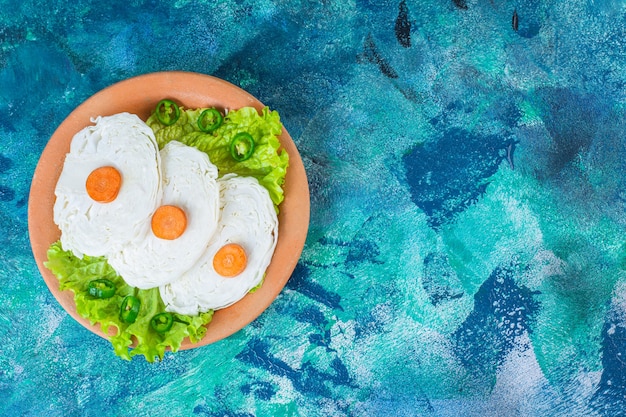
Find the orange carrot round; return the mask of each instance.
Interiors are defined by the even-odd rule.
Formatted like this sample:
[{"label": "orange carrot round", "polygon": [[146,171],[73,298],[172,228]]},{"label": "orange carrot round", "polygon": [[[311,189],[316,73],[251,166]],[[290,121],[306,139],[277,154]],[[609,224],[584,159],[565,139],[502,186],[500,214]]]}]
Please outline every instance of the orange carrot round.
[{"label": "orange carrot round", "polygon": [[120,172],[115,168],[111,166],[104,166],[98,168],[91,172],[87,178],[85,186],[88,194],[94,201],[101,203],[108,203],[113,201],[117,196],[121,187],[122,178]]},{"label": "orange carrot round", "polygon": [[181,236],[185,231],[187,224],[187,219],[184,211],[179,207],[171,205],[163,205],[158,208],[153,215],[151,221],[152,230],[155,236],[162,239],[173,240]]},{"label": "orange carrot round", "polygon": [[234,243],[229,243],[218,250],[214,256],[213,261],[213,267],[218,274],[225,277],[233,277],[241,273],[246,268],[247,262],[247,256],[243,247]]}]

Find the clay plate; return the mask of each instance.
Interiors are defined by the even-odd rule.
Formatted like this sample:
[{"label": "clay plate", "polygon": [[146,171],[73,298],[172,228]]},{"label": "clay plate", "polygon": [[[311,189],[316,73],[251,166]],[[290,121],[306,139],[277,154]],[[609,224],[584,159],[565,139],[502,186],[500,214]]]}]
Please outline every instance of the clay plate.
[{"label": "clay plate", "polygon": [[[92,124],[91,118],[125,112],[135,113],[145,121],[158,101],[164,98],[172,99],[188,108],[211,107],[235,109],[250,105],[260,110],[265,106],[258,100],[238,87],[218,78],[202,74],[185,72],[158,72],[139,76],[119,82],[97,93],[78,106],[60,125],[50,139],[41,156],[34,174],[30,191],[28,212],[29,232],[32,249],[39,269],[49,289],[65,310],[75,319],[89,330],[106,338],[99,325],[94,326],[77,314],[72,291],[60,291],[58,279],[42,264],[47,260],[47,248],[60,238],[60,232],[53,220],[54,190],[62,169],[65,156],[69,151],[71,139],[81,129]],[[285,198],[280,206],[278,243],[264,282],[260,289],[227,308],[215,312],[213,319],[207,326],[207,333],[200,342],[193,344],[186,339],[180,349],[188,349],[203,346],[220,340],[240,330],[260,315],[274,300],[288,281],[301,255],[308,229],[310,213],[309,189],[305,170],[300,156],[288,132],[284,128],[279,140],[290,157],[284,188]]]}]

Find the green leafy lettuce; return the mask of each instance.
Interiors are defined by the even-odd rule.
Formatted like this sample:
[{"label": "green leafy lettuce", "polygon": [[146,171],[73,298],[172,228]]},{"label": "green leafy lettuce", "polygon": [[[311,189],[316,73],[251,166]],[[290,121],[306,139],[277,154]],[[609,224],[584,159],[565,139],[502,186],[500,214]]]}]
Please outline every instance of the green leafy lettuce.
[{"label": "green leafy lettuce", "polygon": [[[156,139],[161,149],[169,142],[175,140],[196,148],[208,154],[210,161],[218,167],[220,177],[230,173],[255,177],[268,191],[276,208],[284,200],[283,186],[289,161],[289,155],[281,147],[278,137],[282,131],[282,126],[279,115],[276,111],[271,111],[266,107],[259,113],[254,107],[246,107],[229,111],[225,117],[222,125],[212,133],[201,132],[196,121],[204,109],[181,109],[180,118],[172,126],[166,126],[160,123],[154,114],[146,121],[155,133]],[[253,155],[247,160],[240,162],[235,161],[230,154],[230,142],[238,132],[247,132],[255,139],[255,149]]]},{"label": "green leafy lettuce", "polygon": [[[103,257],[92,257],[85,255],[82,259],[62,249],[60,242],[56,242],[47,250],[48,260],[45,264],[59,280],[61,290],[71,290],[74,294],[77,312],[83,317],[88,319],[92,325],[100,324],[103,333],[111,335],[110,340],[117,355],[127,360],[136,355],[143,355],[149,362],[153,362],[155,358],[162,359],[166,350],[177,351],[186,337],[193,343],[200,341],[206,332],[206,325],[212,320],[213,310],[193,317],[174,313],[175,321],[169,332],[162,334],[158,333],[151,328],[150,321],[155,314],[165,311],[165,306],[160,297],[158,288],[142,290],[129,286],[114,270]],[[106,278],[116,284],[116,295],[107,299],[97,299],[88,294],[88,285],[91,279]],[[141,302],[141,307],[136,321],[131,324],[124,323],[119,317],[122,300],[128,295],[135,295]]]}]

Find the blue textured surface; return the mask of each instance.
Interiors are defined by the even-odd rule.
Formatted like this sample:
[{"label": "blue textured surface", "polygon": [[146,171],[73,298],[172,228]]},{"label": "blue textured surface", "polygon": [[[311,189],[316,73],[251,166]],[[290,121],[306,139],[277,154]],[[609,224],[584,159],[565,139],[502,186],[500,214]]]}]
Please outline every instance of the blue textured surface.
[{"label": "blue textured surface", "polygon": [[[533,0],[348,1],[324,2],[150,0],[49,2],[0,0],[0,323],[0,415],[45,416],[591,416],[610,417],[626,415],[626,107],[626,7],[621,0],[583,0],[556,2]],[[168,355],[158,364],[116,359],[108,342],[85,330],[63,311],[42,281],[31,254],[27,230],[27,200],[32,173],[48,138],[73,108],[97,91],[124,78],[161,70],[185,70],[215,75],[237,84],[280,113],[303,158],[311,187],[311,226],[302,259],[281,295],[254,323],[229,338],[209,346]]]}]

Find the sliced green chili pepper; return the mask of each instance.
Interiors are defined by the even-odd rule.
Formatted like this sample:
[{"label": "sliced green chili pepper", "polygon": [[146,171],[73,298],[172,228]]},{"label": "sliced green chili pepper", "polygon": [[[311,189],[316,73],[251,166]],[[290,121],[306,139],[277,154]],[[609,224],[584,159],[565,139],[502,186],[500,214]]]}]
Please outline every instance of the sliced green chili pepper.
[{"label": "sliced green chili pepper", "polygon": [[255,145],[254,139],[251,135],[246,132],[240,132],[234,136],[230,143],[230,151],[231,155],[235,160],[239,162],[244,161],[251,157],[254,151]]},{"label": "sliced green chili pepper", "polygon": [[156,107],[155,113],[157,118],[159,122],[167,126],[173,125],[180,117],[180,109],[178,105],[173,101],[168,99],[164,99],[159,102]]},{"label": "sliced green chili pepper", "polygon": [[200,130],[207,133],[213,132],[215,130],[222,124],[223,118],[221,114],[218,110],[214,108],[210,108],[203,111],[200,115],[197,123]]},{"label": "sliced green chili pepper", "polygon": [[120,318],[123,322],[131,324],[135,322],[139,312],[141,303],[139,299],[134,296],[130,295],[125,297],[121,304],[120,313]]},{"label": "sliced green chili pepper", "polygon": [[102,299],[111,298],[115,294],[116,290],[115,284],[111,281],[107,279],[96,279],[89,282],[88,287],[88,293],[92,296],[96,298]]},{"label": "sliced green chili pepper", "polygon": [[164,333],[170,330],[173,324],[174,320],[173,314],[168,312],[164,312],[155,315],[150,322],[151,326],[156,332],[160,333]]}]

